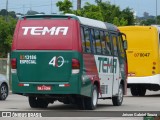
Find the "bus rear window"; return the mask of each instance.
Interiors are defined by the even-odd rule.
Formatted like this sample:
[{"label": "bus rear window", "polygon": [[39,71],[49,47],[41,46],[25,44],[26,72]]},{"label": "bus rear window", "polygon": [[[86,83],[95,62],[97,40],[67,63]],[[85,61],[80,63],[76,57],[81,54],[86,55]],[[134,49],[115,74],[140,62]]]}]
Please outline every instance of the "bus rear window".
[{"label": "bus rear window", "polygon": [[13,44],[14,44],[16,49],[23,50],[27,49],[32,50],[39,50],[43,49],[44,50],[59,49],[57,50],[65,49],[69,50],[72,49],[72,38],[73,32],[72,34],[73,28],[73,20],[69,20],[65,19],[60,20],[41,19],[39,20],[20,20],[19,23],[17,31],[15,32]]}]

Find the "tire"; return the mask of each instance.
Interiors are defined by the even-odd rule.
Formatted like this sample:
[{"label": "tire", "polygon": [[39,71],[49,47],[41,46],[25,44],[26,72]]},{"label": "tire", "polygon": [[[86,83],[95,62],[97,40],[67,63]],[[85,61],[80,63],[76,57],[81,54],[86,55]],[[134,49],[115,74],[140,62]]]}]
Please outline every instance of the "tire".
[{"label": "tire", "polygon": [[136,86],[131,86],[130,90],[133,97],[134,96],[138,96],[139,95],[138,91],[138,87],[135,85]]},{"label": "tire", "polygon": [[48,103],[45,99],[34,97],[30,97],[29,95],[29,104],[31,108],[47,108],[48,107]]},{"label": "tire", "polygon": [[141,86],[139,86],[139,91],[138,92],[139,96],[145,96],[146,92],[146,88]]},{"label": "tire", "polygon": [[135,86],[131,86],[131,88],[130,88],[132,96],[145,96],[146,92],[146,88],[140,85],[133,85]]},{"label": "tire", "polygon": [[86,110],[85,99],[82,95],[81,97],[77,97],[76,102],[77,105],[80,110],[85,110],[85,108]]},{"label": "tire", "polygon": [[0,100],[6,100],[6,99],[8,96],[8,86],[6,84],[2,84],[0,87]]},{"label": "tire", "polygon": [[123,99],[123,88],[121,84],[119,87],[118,96],[116,96],[112,97],[112,102],[114,106],[118,106],[122,105]]},{"label": "tire", "polygon": [[91,96],[92,97],[89,97],[85,98],[85,108],[88,110],[93,110],[97,107],[98,97],[98,92],[97,87],[95,84],[92,88],[91,93],[92,91]]},{"label": "tire", "polygon": [[70,102],[68,101],[63,101],[63,104],[70,104]]},{"label": "tire", "polygon": [[38,103],[36,99],[36,97],[28,97],[29,104],[31,108],[38,108]]}]

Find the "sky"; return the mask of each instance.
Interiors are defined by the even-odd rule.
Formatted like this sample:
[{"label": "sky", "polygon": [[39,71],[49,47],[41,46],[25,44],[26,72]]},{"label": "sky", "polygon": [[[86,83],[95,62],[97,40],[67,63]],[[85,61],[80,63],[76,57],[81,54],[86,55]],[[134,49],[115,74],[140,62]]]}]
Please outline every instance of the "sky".
[{"label": "sky", "polygon": [[[15,11],[17,13],[27,14],[25,13],[29,10],[33,10],[39,12],[43,12],[47,14],[56,13],[60,12],[59,11],[57,7],[56,8],[56,3],[60,0],[8,0],[8,7],[8,11]],[[157,15],[160,15],[160,0],[102,0],[103,2],[108,1],[112,4],[115,4],[120,7],[121,10],[125,9],[127,7],[131,8],[134,12],[135,10],[136,15],[142,17],[144,12],[148,12],[150,16],[151,15],[156,16],[156,4],[157,6]],[[0,0],[0,9],[5,9],[6,7],[6,2],[7,0]],[[94,4],[95,4],[94,0],[81,0],[82,2],[82,6],[87,2]],[[77,0],[69,0],[73,2],[73,8],[75,11],[77,4],[76,6]]]}]

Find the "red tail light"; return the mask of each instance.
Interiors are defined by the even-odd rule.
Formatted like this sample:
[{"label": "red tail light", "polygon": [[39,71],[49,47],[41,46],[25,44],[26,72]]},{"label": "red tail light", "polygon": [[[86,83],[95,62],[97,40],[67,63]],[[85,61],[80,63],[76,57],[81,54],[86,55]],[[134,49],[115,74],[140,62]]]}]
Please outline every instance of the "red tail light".
[{"label": "red tail light", "polygon": [[16,69],[17,67],[17,63],[16,58],[12,58],[14,59],[11,59],[11,67],[12,69]]},{"label": "red tail light", "polygon": [[76,59],[72,59],[72,73],[75,74],[79,73],[80,69],[80,62]]},{"label": "red tail light", "polygon": [[76,59],[72,59],[72,69],[80,69],[80,64],[78,60]]}]

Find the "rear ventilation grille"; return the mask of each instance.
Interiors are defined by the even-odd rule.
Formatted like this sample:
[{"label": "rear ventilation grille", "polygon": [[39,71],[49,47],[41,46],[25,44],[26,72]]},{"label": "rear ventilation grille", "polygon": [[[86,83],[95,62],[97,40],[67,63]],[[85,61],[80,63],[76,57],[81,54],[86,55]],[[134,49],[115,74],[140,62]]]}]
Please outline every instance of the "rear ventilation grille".
[{"label": "rear ventilation grille", "polygon": [[101,85],[101,93],[103,94],[107,94],[108,90],[107,92],[108,88],[108,85]]}]

